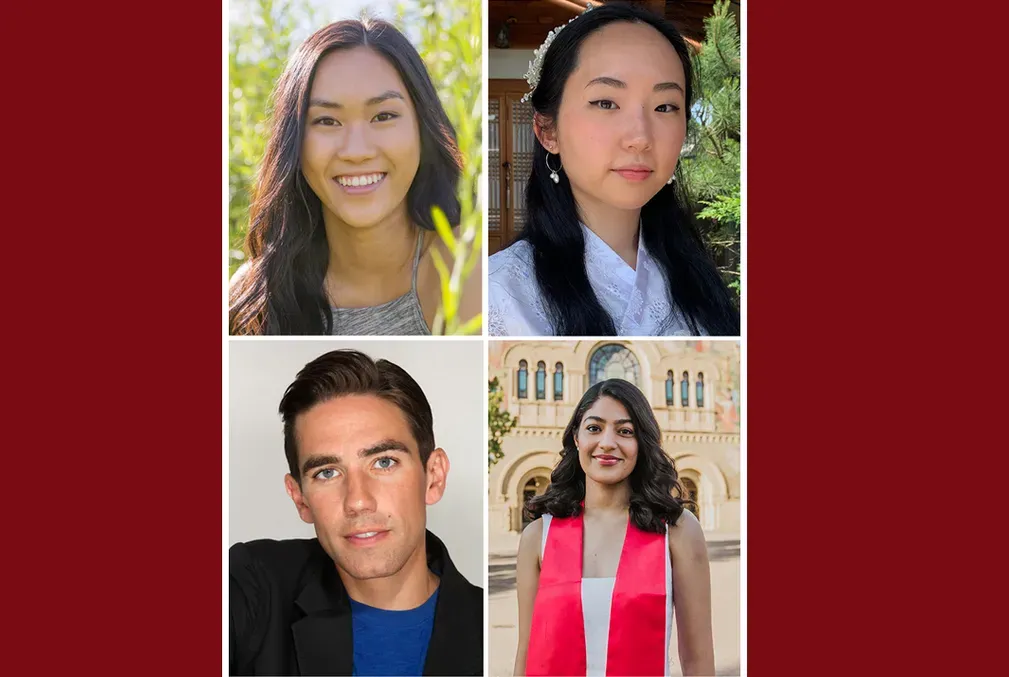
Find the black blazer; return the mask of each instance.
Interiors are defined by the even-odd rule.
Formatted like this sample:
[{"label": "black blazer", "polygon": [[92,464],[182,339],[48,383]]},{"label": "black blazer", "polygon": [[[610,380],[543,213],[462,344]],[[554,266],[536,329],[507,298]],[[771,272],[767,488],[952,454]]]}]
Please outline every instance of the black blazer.
[{"label": "black blazer", "polygon": [[[352,675],[353,653],[351,611],[348,596],[333,561],[316,539],[283,540],[262,540],[234,544],[229,551],[230,589],[230,624],[229,673],[233,675]],[[426,537],[428,565],[441,578],[433,626],[423,675],[481,675],[483,671],[483,589],[470,584],[454,566],[443,543],[428,530]]]}]

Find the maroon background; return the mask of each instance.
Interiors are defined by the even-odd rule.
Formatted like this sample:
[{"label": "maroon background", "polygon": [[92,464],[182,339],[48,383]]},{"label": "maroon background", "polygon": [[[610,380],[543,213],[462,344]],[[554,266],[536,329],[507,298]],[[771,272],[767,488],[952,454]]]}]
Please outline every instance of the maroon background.
[{"label": "maroon background", "polygon": [[6,4],[0,17],[0,47],[3,51],[2,119],[0,249],[4,285],[3,436],[3,648],[0,673],[11,674],[210,675],[222,673],[222,545],[221,514],[223,216],[222,211],[222,8],[215,2],[35,3]]},{"label": "maroon background", "polygon": [[1005,77],[1005,6],[923,3],[743,2],[748,12],[748,303],[746,437],[748,456],[748,666],[750,675],[928,675],[1001,673],[1008,662],[1005,640],[1005,543],[1005,340],[1006,111],[988,96]]},{"label": "maroon background", "polygon": [[[979,5],[791,3],[743,3],[748,13],[748,390],[747,394],[749,675],[962,674],[972,668],[998,673],[1004,665],[1005,587],[1005,430],[1005,107],[1001,103],[1006,22]],[[221,483],[222,85],[221,8],[213,2],[13,3],[2,11],[0,49],[4,49],[2,254],[4,359],[4,673],[17,674],[99,670],[104,674],[218,674],[221,664]]]}]

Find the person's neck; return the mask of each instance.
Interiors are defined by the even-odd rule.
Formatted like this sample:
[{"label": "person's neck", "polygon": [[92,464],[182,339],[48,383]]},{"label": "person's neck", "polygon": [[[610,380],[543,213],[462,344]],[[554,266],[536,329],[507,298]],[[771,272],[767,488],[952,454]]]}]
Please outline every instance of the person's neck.
[{"label": "person's neck", "polygon": [[603,204],[589,199],[580,199],[576,197],[580,221],[601,239],[633,269],[636,269],[639,237],[640,209],[622,209]]},{"label": "person's neck", "polygon": [[327,276],[330,280],[346,283],[352,281],[366,286],[381,280],[385,280],[406,268],[411,268],[419,230],[409,222],[404,208],[402,212],[391,215],[386,219],[370,227],[358,228],[348,226],[328,211],[323,214],[329,251]]},{"label": "person's neck", "polygon": [[616,484],[603,484],[586,477],[586,485],[584,506],[586,513],[590,512],[602,516],[611,516],[626,515],[629,509],[630,497],[630,490],[629,481],[625,480]]},{"label": "person's neck", "polygon": [[439,586],[439,577],[427,567],[426,546],[416,549],[402,569],[398,572],[390,576],[368,579],[355,579],[338,568],[339,575],[351,599],[362,604],[385,610],[407,610],[417,608],[427,601]]}]

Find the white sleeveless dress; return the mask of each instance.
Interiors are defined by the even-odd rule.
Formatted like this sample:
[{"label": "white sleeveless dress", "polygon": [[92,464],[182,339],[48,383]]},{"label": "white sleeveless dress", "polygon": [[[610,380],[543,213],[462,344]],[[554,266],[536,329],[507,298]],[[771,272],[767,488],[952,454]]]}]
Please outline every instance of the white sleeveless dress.
[{"label": "white sleeveless dress", "polygon": [[[581,588],[587,667],[587,677],[605,677],[611,603],[615,577],[601,578],[583,578]],[[668,555],[664,558],[665,564],[666,598],[667,602],[664,653],[664,675],[669,676],[669,647],[671,635],[673,607],[671,562]],[[541,552],[541,562],[544,552],[552,516],[545,513],[542,517],[543,522]],[[666,544],[666,553],[669,549],[667,527]]]}]

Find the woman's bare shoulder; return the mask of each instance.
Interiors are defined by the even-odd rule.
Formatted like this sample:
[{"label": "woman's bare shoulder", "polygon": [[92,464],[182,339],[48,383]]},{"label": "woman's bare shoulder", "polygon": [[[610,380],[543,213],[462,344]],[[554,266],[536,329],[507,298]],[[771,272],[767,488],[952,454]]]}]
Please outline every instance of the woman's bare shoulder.
[{"label": "woman's bare shoulder", "polygon": [[537,518],[525,526],[520,536],[519,551],[521,552],[526,549],[530,549],[535,552],[539,551],[543,533],[543,522],[542,518]]},{"label": "woman's bare shoulder", "polygon": [[678,554],[685,556],[706,553],[706,543],[702,527],[696,517],[691,511],[684,509],[677,520],[675,525],[668,529],[668,535],[670,550],[674,555]]}]

